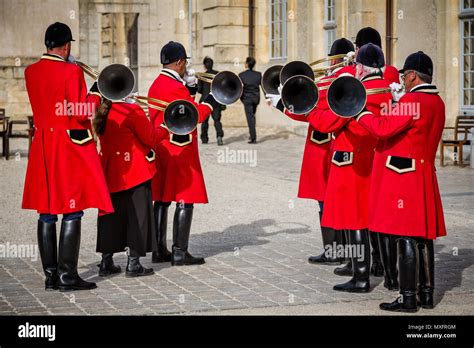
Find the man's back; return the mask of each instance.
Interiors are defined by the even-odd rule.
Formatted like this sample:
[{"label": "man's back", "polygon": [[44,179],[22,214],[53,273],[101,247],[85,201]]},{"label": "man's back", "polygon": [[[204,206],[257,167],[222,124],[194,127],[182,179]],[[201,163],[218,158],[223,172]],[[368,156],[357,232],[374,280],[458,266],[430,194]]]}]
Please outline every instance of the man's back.
[{"label": "man's back", "polygon": [[239,74],[240,79],[241,79],[244,86],[242,96],[241,98],[242,102],[252,102],[259,103],[260,99],[260,88],[262,76],[260,72],[249,69]]}]

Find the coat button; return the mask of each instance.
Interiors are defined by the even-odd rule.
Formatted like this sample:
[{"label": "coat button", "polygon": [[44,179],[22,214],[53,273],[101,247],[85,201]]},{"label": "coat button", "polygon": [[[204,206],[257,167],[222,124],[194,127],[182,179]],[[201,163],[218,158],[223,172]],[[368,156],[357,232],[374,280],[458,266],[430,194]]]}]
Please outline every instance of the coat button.
[{"label": "coat button", "polygon": [[120,155],[120,152],[116,152],[116,155]]},{"label": "coat button", "polygon": [[422,165],[424,163],[424,159],[421,159],[420,162]]},{"label": "coat button", "polygon": [[53,132],[53,128],[50,128],[50,131]]}]

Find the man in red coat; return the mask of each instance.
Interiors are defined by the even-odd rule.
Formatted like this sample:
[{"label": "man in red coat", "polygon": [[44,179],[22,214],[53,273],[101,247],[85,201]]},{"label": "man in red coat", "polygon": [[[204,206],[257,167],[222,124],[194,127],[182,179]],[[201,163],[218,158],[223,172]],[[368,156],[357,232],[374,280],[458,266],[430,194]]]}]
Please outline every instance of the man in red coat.
[{"label": "man in red coat", "polygon": [[[353,119],[342,118],[338,116],[330,109],[325,110],[318,108],[308,115],[309,122],[316,129],[322,132],[335,132],[332,160],[325,197],[325,205],[322,218],[322,225],[341,231],[347,231],[352,252],[350,256],[353,273],[352,279],[346,283],[334,286],[334,290],[352,292],[368,292],[370,288],[369,276],[370,266],[370,247],[368,229],[368,199],[370,180],[374,150],[377,140],[371,135]],[[381,69],[384,65],[384,54],[378,46],[371,44],[367,44],[360,49],[357,60],[356,71],[356,76],[362,83],[366,89],[379,88],[389,88],[388,82],[383,79]],[[390,103],[392,98],[390,92],[367,95],[367,108],[376,114],[380,113],[383,106]]]},{"label": "man in red coat", "polygon": [[[156,223],[157,227],[158,251],[152,255],[152,262],[162,262],[171,261],[172,265],[188,265],[204,263],[204,259],[193,257],[188,251],[188,244],[190,233],[194,203],[207,203],[208,199],[203,175],[199,158],[197,134],[196,128],[188,135],[179,135],[170,133],[168,137],[159,143],[157,147],[157,172],[152,181],[152,188]],[[183,46],[176,42],[170,42],[161,49],[161,61],[163,69],[150,88],[148,96],[165,102],[171,102],[182,99],[193,103],[198,111],[200,124],[211,114],[213,107],[219,105],[215,100],[211,92],[201,104],[196,103],[193,96],[198,87],[189,85],[182,79],[186,77],[187,54]],[[173,230],[173,243],[171,256],[166,246],[166,232],[168,208],[173,200],[177,203],[174,217]],[[150,118],[156,128],[161,127],[164,120],[164,112],[150,108]]]},{"label": "man in red coat", "polygon": [[[397,288],[396,279],[396,275],[391,277],[393,281],[388,281],[393,272],[390,272],[390,270],[396,269],[396,264],[388,263],[394,253],[396,254],[396,244],[392,241],[389,240],[379,241],[377,233],[370,233],[372,252],[372,260],[371,273],[375,276],[380,276],[385,275],[386,280],[385,283],[388,288]],[[367,43],[373,43],[382,49],[382,42],[380,33],[375,29],[371,27],[367,27],[360,29],[356,36],[355,45],[356,43],[356,57],[359,49]],[[388,81],[390,85],[394,83],[398,84],[400,83],[399,72],[394,66],[386,65],[383,69],[383,74],[384,80]]]},{"label": "man in red coat", "polygon": [[121,272],[120,267],[113,264],[113,253],[121,252],[128,248],[128,259],[126,271],[126,277],[133,277],[153,275],[153,269],[144,267],[140,262],[139,258],[148,252],[156,250],[155,227],[151,187],[151,180],[156,172],[156,158],[154,149],[159,142],[168,136],[168,132],[164,127],[155,128],[147,118],[142,108],[133,102],[114,102],[105,123],[96,124],[96,131],[100,140],[100,158],[114,207],[115,213],[99,216],[98,221],[97,251],[103,253],[98,275],[103,276]]},{"label": "man in red coat", "polygon": [[[321,222],[324,206],[324,199],[329,173],[331,149],[331,133],[321,133],[309,124],[302,164],[299,184],[298,197],[301,198],[317,200],[319,204],[319,219]],[[328,248],[333,249],[334,243],[340,246],[343,242],[343,238],[342,233],[335,231],[331,228],[321,226],[321,230],[324,250],[322,254],[315,256],[309,256],[308,262],[316,264],[340,264],[340,258],[329,255],[326,252]],[[316,108],[328,109],[326,98],[327,90],[323,88],[328,86],[332,80],[336,78],[343,73],[350,73],[355,74],[355,69],[351,66],[337,68],[330,72],[317,84],[318,88],[322,88],[319,93],[318,103]],[[341,38],[334,41],[328,56],[347,54],[354,51],[353,43],[345,38]],[[308,122],[307,115],[299,115],[291,113],[288,109],[283,110],[283,103],[278,103],[277,107],[293,120],[304,122]],[[331,60],[330,64],[335,65],[341,63],[345,59],[341,58]]]},{"label": "man in red coat", "polygon": [[381,140],[376,148],[370,193],[369,208],[371,213],[369,221],[370,229],[384,235],[395,236],[398,240],[398,250],[400,291],[401,297],[392,303],[382,303],[379,308],[390,311],[417,312],[419,304],[424,308],[433,308],[434,276],[434,259],[433,240],[446,234],[443,212],[435,169],[435,156],[445,123],[445,105],[439,96],[436,86],[432,85],[433,63],[429,56],[420,51],[407,57],[402,70],[406,93],[395,107],[386,115],[378,116],[365,111],[357,118],[359,124]]},{"label": "man in red coat", "polygon": [[[70,53],[72,37],[70,27],[61,23],[54,23],[46,30],[45,41],[47,52],[39,61],[29,66],[25,72],[26,86],[33,112],[35,131],[26,174],[22,207],[36,210],[40,215],[38,223],[38,243],[44,271],[46,276],[45,285],[46,290],[58,289],[62,291],[92,289],[96,287],[95,283],[86,282],[79,277],[77,271],[83,210],[89,208],[97,208],[104,213],[114,212],[91,131],[90,119],[101,100],[95,84],[88,96],[82,70],[74,64],[67,62]],[[63,214],[59,244],[59,255],[57,251],[56,232],[57,214]]]}]

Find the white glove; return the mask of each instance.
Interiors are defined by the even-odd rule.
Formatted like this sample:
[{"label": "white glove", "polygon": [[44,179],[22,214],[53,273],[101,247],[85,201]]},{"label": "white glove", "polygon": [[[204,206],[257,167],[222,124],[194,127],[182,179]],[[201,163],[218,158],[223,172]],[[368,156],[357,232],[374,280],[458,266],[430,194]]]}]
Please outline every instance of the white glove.
[{"label": "white glove", "polygon": [[281,98],[281,96],[276,94],[266,94],[265,97],[268,105],[273,106],[271,107],[276,107]]},{"label": "white glove", "polygon": [[71,63],[75,63],[76,61],[75,57],[71,54],[68,56],[68,60],[67,61]]},{"label": "white glove", "polygon": [[277,89],[280,96],[281,96],[281,94],[283,86],[281,83]]},{"label": "white glove", "polygon": [[125,102],[131,104],[132,104],[136,103],[136,99],[132,98],[135,97],[139,94],[136,92],[134,93],[133,93],[129,96],[125,98]]},{"label": "white glove", "polygon": [[390,86],[393,99],[397,103],[400,99],[405,93],[404,87],[403,85],[399,83],[394,82],[389,85]]},{"label": "white glove", "polygon": [[346,63],[349,62],[353,62],[355,58],[355,52],[353,51],[349,52],[348,52],[344,58],[344,60]]},{"label": "white glove", "polygon": [[196,76],[195,75],[195,70],[193,69],[187,69],[183,79],[185,81],[186,85],[193,87],[197,84],[198,80]]}]

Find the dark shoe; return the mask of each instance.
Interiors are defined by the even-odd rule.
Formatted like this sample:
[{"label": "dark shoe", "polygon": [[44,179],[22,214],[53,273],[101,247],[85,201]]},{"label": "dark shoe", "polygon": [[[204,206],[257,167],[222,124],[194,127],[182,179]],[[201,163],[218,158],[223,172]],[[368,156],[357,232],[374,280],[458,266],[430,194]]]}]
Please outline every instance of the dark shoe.
[{"label": "dark shoe", "polygon": [[154,207],[156,239],[157,239],[158,249],[152,253],[152,262],[156,263],[171,262],[171,252],[167,248],[167,232],[168,210],[168,205],[165,205],[160,202],[155,202]]},{"label": "dark shoe", "polygon": [[370,292],[370,283],[369,279],[370,273],[369,267],[370,263],[370,246],[368,230],[364,229],[365,230],[353,230],[349,231],[349,240],[351,245],[360,246],[360,247],[355,249],[358,250],[362,249],[363,253],[361,258],[357,255],[351,255],[353,270],[353,275],[351,280],[342,284],[335,285],[333,289],[337,291],[354,292]]},{"label": "dark shoe", "polygon": [[248,144],[257,144],[257,141],[255,140],[252,140],[248,141]]},{"label": "dark shoe", "polygon": [[142,265],[141,264],[139,260],[139,257],[133,257],[129,256],[127,265],[126,270],[126,277],[136,277],[153,275],[155,271],[151,268],[146,268]]},{"label": "dark shoe", "polygon": [[202,140],[202,144],[208,144],[208,139],[200,139]]},{"label": "dark shoe", "polygon": [[57,246],[56,223],[48,223],[38,220],[37,232],[38,244],[41,260],[45,277],[45,291],[58,290],[57,259]]},{"label": "dark shoe", "polygon": [[349,261],[348,263],[341,267],[338,267],[333,270],[334,274],[340,276],[351,276],[353,275],[352,266],[352,261]]},{"label": "dark shoe", "polygon": [[79,253],[81,233],[81,222],[80,218],[75,220],[67,221],[62,220],[59,245],[58,269],[59,281],[59,290],[62,291],[85,290],[89,290],[97,288],[95,283],[85,281],[78,275],[77,268]]},{"label": "dark shoe", "polygon": [[205,259],[198,257],[193,257],[188,251],[188,243],[190,234],[193,211],[193,207],[182,207],[177,204],[173,226],[173,237],[172,258],[171,262],[172,266],[195,265],[205,264]]},{"label": "dark shoe", "polygon": [[398,290],[399,288],[398,278],[397,261],[397,247],[396,236],[382,233],[377,233],[378,237],[380,251],[380,255],[382,263],[384,270],[384,287],[390,290]]},{"label": "dark shoe", "polygon": [[[321,231],[324,251],[321,255],[317,256],[312,256],[308,258],[309,263],[316,264],[325,264],[330,265],[341,264],[340,259],[336,255],[337,249],[337,245],[342,243],[342,238],[341,231],[336,231],[331,228],[321,226]],[[320,223],[322,220],[322,210],[319,213]]]},{"label": "dark shoe", "polygon": [[224,145],[223,140],[223,138],[221,137],[217,137],[217,145],[220,146]]},{"label": "dark shoe", "polygon": [[318,256],[311,256],[308,258],[308,262],[312,264],[332,265],[339,265],[340,263],[341,262],[337,259],[328,258],[325,253],[323,253]]},{"label": "dark shoe", "polygon": [[418,291],[420,302],[421,307],[427,309],[434,309],[434,277],[435,279],[434,270],[434,248],[432,240],[424,240],[418,243],[419,259],[419,280]]},{"label": "dark shoe", "polygon": [[390,303],[381,303],[378,307],[382,310],[394,312],[398,312],[415,313],[419,310],[416,299],[416,295],[406,296],[401,296],[394,301]]},{"label": "dark shoe", "polygon": [[382,264],[377,262],[373,262],[371,267],[370,274],[376,277],[383,277],[384,275],[384,269]]},{"label": "dark shoe", "polygon": [[104,277],[114,274],[122,273],[121,272],[121,267],[114,264],[113,257],[113,253],[103,253],[101,262],[99,266],[99,276]]},{"label": "dark shoe", "polygon": [[427,309],[433,309],[434,307],[434,291],[432,290],[430,291],[420,291],[419,294],[419,304],[422,308]]}]

